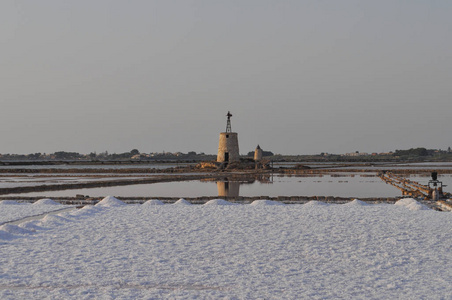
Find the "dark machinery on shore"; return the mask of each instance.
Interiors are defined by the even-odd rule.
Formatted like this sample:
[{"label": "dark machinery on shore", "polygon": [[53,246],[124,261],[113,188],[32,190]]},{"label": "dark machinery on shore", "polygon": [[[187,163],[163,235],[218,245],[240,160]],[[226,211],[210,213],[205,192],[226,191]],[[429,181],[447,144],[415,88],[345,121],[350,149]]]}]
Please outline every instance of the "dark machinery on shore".
[{"label": "dark machinery on shore", "polygon": [[446,193],[445,195],[443,192],[443,187],[447,187],[442,182],[438,180],[438,172],[432,172],[431,175],[432,179],[428,181],[428,185],[424,185],[386,171],[383,171],[379,176],[385,183],[390,184],[401,190],[403,195],[414,197],[421,197],[425,199],[434,200],[438,200],[450,197],[450,194]]},{"label": "dark machinery on shore", "polygon": [[430,193],[429,194],[429,199],[436,200],[438,200],[444,198],[443,189],[446,185],[443,185],[443,183],[437,179],[438,173],[436,172],[432,172],[431,174],[432,180],[429,181],[428,185]]}]

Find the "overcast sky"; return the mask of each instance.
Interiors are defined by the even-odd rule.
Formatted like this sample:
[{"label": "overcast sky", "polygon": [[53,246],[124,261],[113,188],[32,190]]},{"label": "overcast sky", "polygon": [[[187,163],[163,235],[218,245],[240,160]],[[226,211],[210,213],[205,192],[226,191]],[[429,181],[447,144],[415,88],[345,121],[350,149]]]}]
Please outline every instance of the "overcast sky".
[{"label": "overcast sky", "polygon": [[219,133],[225,130],[227,111],[232,113],[232,130],[238,133],[241,154],[252,150],[259,144],[263,149],[282,154],[298,154],[362,152],[379,152],[416,147],[447,149],[452,143],[452,1],[448,0],[309,1],[228,0],[134,1],[70,0],[38,1],[2,0],[0,6],[0,153],[25,153],[67,151],[86,153],[93,151],[125,152],[135,148],[143,152],[177,151],[217,153]]}]

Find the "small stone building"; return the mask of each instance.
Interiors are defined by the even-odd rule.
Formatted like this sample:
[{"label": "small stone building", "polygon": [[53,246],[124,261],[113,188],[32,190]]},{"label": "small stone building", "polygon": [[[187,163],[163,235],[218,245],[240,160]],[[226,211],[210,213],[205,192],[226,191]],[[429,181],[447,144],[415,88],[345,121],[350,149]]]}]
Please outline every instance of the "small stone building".
[{"label": "small stone building", "polygon": [[263,154],[263,152],[259,145],[258,145],[255,150],[254,156],[254,160],[257,161],[258,161],[262,160]]}]

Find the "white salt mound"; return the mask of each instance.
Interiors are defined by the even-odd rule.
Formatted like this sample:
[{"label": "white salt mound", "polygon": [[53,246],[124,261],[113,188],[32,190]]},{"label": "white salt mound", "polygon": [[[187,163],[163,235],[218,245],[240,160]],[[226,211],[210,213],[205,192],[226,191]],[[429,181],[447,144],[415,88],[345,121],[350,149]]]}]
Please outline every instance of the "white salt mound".
[{"label": "white salt mound", "polygon": [[107,196],[94,206],[112,207],[121,206],[126,204],[122,201],[112,196]]},{"label": "white salt mound", "polygon": [[41,199],[33,203],[33,205],[61,205],[60,203],[56,202],[55,201],[51,199],[45,198],[46,199]]},{"label": "white salt mound", "polygon": [[174,205],[191,205],[191,203],[186,200],[182,198],[180,199],[173,204]]},{"label": "white salt mound", "polygon": [[31,234],[32,232],[33,231],[17,226],[18,225],[6,224],[1,226],[0,225],[0,230],[2,230],[11,234]]},{"label": "white salt mound", "polygon": [[395,205],[402,206],[403,206],[413,211],[424,210],[431,210],[428,207],[420,203],[414,199],[412,198],[405,198],[396,202]]},{"label": "white salt mound", "polygon": [[317,206],[326,206],[329,204],[320,201],[312,200],[308,202],[303,205],[304,207]]},{"label": "white salt mound", "polygon": [[95,205],[86,205],[84,206],[80,209],[77,211],[89,211],[97,209],[95,207]]},{"label": "white salt mound", "polygon": [[95,213],[100,210],[101,210],[101,207],[95,207],[95,205],[86,205],[81,208],[76,210],[71,211],[70,214],[73,217],[78,217],[86,215],[90,215]]},{"label": "white salt mound", "polygon": [[19,203],[13,200],[2,200],[1,202],[0,200],[0,205],[21,205],[21,203]]},{"label": "white salt mound", "polygon": [[369,204],[360,200],[356,199],[354,199],[354,200],[345,204],[345,205],[356,206],[365,206],[369,205]]},{"label": "white salt mound", "polygon": [[256,206],[260,206],[277,205],[284,205],[284,203],[276,201],[268,200],[255,200],[249,205]]},{"label": "white salt mound", "polygon": [[31,221],[25,222],[20,224],[19,227],[23,228],[32,232],[39,230],[44,230],[45,228],[41,226],[37,225],[40,224],[42,224],[42,222],[37,220],[33,220]]},{"label": "white salt mound", "polygon": [[152,200],[149,200],[142,204],[142,205],[147,206],[163,205],[165,204],[161,201],[156,199]]},{"label": "white salt mound", "polygon": [[227,205],[235,205],[237,204],[233,203],[227,201],[223,199],[212,199],[205,203],[204,205],[218,206]]},{"label": "white salt mound", "polygon": [[15,236],[10,233],[3,230],[0,230],[0,241],[5,240],[3,241],[11,240],[17,237]]},{"label": "white salt mound", "polygon": [[59,225],[69,220],[65,218],[55,215],[46,215],[45,217],[41,219],[41,223],[45,223],[46,225],[50,224]]}]

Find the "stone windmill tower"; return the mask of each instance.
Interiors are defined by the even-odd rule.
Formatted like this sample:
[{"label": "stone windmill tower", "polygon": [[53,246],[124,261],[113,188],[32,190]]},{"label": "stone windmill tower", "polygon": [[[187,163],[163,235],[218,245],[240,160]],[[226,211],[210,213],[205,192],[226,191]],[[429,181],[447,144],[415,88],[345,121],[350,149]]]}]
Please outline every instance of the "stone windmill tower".
[{"label": "stone windmill tower", "polygon": [[229,111],[227,115],[227,121],[226,132],[220,132],[217,162],[227,163],[232,162],[236,162],[240,161],[239,149],[238,140],[238,133],[232,132],[231,127],[231,123],[230,119],[232,115]]}]

